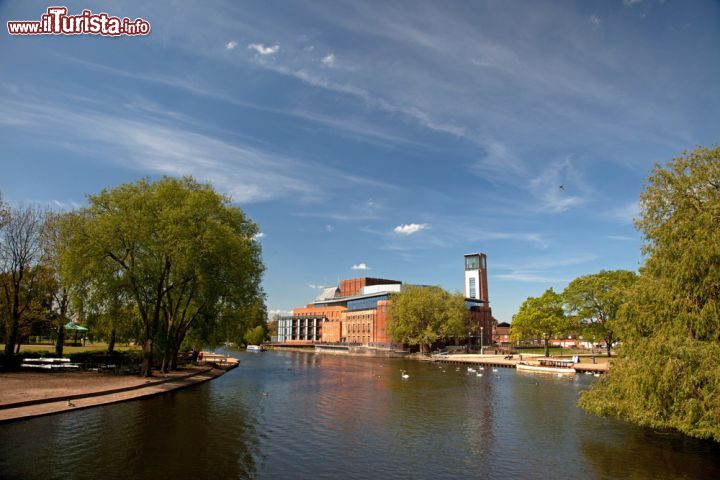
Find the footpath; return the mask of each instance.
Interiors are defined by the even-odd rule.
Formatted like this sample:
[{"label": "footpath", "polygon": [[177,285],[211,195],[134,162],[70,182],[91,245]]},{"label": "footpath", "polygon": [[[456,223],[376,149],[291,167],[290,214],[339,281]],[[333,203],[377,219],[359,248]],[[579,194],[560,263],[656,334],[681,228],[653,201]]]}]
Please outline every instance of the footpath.
[{"label": "footpath", "polygon": [[147,397],[198,384],[218,377],[224,374],[225,370],[208,367],[195,367],[161,376],[149,377],[102,375],[90,372],[21,372],[0,374],[0,381],[3,385],[0,395],[0,423],[11,422],[46,415],[54,414]]}]

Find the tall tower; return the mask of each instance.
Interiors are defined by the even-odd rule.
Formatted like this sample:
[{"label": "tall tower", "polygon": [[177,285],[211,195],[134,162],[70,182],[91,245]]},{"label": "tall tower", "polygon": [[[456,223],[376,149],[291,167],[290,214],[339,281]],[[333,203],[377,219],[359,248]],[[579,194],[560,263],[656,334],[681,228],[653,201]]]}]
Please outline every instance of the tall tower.
[{"label": "tall tower", "polygon": [[465,254],[464,293],[466,298],[479,300],[483,302],[487,305],[488,301],[487,271],[486,255],[483,253]]}]

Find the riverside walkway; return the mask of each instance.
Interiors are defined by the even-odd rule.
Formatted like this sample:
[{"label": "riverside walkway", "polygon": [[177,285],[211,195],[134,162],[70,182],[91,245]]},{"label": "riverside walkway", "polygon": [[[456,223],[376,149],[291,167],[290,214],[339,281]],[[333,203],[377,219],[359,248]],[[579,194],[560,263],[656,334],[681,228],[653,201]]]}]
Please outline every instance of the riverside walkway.
[{"label": "riverside walkway", "polygon": [[[514,355],[509,359],[504,355],[459,354],[453,354],[451,355],[434,355],[429,359],[434,362],[453,364],[478,365],[500,368],[516,368],[516,366],[521,360],[520,355]],[[574,365],[575,370],[578,372],[607,373],[609,369],[609,364],[605,362],[598,363],[582,362],[583,359],[590,360],[585,357],[581,357],[581,362]],[[542,355],[532,354],[523,354],[522,359],[527,361],[542,357]]]},{"label": "riverside walkway", "polygon": [[5,386],[0,393],[0,423],[8,422],[131,400],[147,397],[198,384],[223,375],[225,370],[209,367],[194,367],[189,369],[153,377],[101,375],[91,372],[21,372],[0,374],[0,381]]}]

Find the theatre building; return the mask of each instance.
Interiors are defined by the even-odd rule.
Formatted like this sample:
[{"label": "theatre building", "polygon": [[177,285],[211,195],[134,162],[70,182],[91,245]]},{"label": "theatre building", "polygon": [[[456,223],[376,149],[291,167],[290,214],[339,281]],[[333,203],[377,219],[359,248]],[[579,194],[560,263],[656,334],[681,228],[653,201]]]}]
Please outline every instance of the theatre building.
[{"label": "theatre building", "polygon": [[[325,288],[313,302],[301,308],[294,309],[291,316],[283,317],[278,321],[278,343],[304,345],[317,343],[334,344],[350,344],[381,348],[394,348],[387,332],[389,313],[390,295],[402,291],[403,285],[401,281],[364,277],[340,281],[339,286]],[[490,345],[492,333],[492,318],[488,300],[486,256],[482,253],[465,255],[465,302],[475,325],[474,337],[477,339],[481,333],[484,337],[483,345]]]}]

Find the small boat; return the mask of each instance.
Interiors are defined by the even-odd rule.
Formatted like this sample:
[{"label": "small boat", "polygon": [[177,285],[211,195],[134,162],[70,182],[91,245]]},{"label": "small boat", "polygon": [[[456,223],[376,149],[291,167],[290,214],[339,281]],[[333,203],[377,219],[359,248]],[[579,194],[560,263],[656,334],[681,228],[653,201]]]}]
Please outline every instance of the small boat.
[{"label": "small boat", "polygon": [[535,373],[548,373],[562,375],[574,375],[576,372],[574,368],[574,362],[571,360],[567,360],[547,358],[540,358],[536,362],[522,361],[517,364],[516,367],[518,371],[527,371]]},{"label": "small boat", "polygon": [[252,352],[263,352],[267,350],[261,345],[247,345],[246,350]]}]

